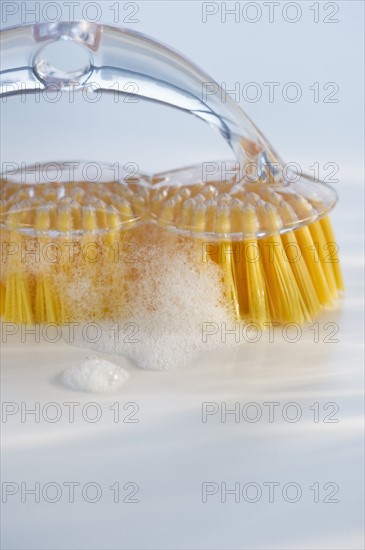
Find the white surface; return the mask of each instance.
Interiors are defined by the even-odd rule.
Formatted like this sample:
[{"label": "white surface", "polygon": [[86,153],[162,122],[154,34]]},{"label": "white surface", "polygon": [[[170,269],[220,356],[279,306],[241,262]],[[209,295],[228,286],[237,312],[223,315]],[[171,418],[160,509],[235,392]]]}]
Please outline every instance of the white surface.
[{"label": "white surface", "polygon": [[[312,25],[307,20],[296,25],[201,25],[199,2],[176,7],[152,2],[150,7],[141,4],[141,24],[135,27],[158,37],[185,52],[216,77],[227,82],[258,80],[296,80],[304,73],[307,82],[338,80],[342,87],[341,103],[334,105],[314,105],[310,102],[243,105],[287,159],[312,162],[335,161],[340,165],[340,202],[332,217],[339,244],[347,292],[335,311],[328,312],[318,319],[321,343],[314,343],[314,332],[307,328],[296,344],[285,343],[279,332],[271,344],[266,333],[258,344],[243,343],[240,348],[206,355],[182,371],[162,373],[139,371],[122,358],[102,356],[126,368],[131,375],[127,384],[113,396],[102,397],[65,389],[57,380],[66,363],[84,358],[88,352],[61,344],[21,344],[18,335],[2,346],[2,400],[32,407],[36,403],[57,402],[64,416],[58,423],[23,421],[18,413],[2,424],[2,481],[33,483],[98,482],[104,494],[98,504],[84,502],[77,491],[74,504],[67,501],[66,488],[59,503],[33,503],[30,496],[24,504],[16,494],[2,508],[2,545],[4,549],[287,549],[363,549],[363,258],[361,73],[359,66],[361,3],[341,4],[341,22],[338,26]],[[231,494],[223,504],[217,495],[202,503],[202,482],[257,483],[265,490],[264,481],[281,483],[273,504],[269,502],[266,491],[258,503],[234,502]],[[202,423],[202,401],[228,404],[256,402],[264,413],[258,423],[234,422],[231,415],[224,424],[216,414]],[[137,482],[139,503],[114,503],[110,486],[115,483]],[[334,482],[339,485],[338,503],[313,503],[312,483]],[[299,503],[286,503],[279,493],[284,483],[297,482],[304,492]],[[103,412],[100,422],[85,422],[79,410],[89,402],[96,402]],[[297,402],[303,416],[296,424],[285,421],[280,413],[288,402]],[[329,401],[338,405],[337,423],[323,423],[324,407]],[[324,343],[325,323],[338,323],[338,343]],[[136,423],[115,422],[109,406],[118,400],[122,417],[140,420]],[[67,421],[66,402],[77,402],[74,424]],[[274,423],[269,423],[266,402],[278,402]],[[311,406],[318,401],[321,421],[315,424]]]},{"label": "white surface", "polygon": [[[326,313],[319,319],[320,339],[329,332],[323,329],[326,322],[339,324],[338,343],[313,343],[313,331],[305,329],[301,340],[294,344],[285,343],[279,333],[271,344],[266,334],[257,344],[245,343],[238,349],[208,355],[181,371],[162,373],[141,371],[129,365],[126,360],[113,356],[112,360],[128,369],[131,378],[121,391],[110,397],[74,392],[59,385],[57,379],[65,364],[85,357],[85,351],[62,344],[23,344],[15,337],[2,347],[2,401],[28,404],[29,409],[36,403],[58,403],[63,416],[57,424],[41,420],[37,425],[30,416],[24,424],[17,413],[2,424],[3,461],[2,481],[35,483],[75,481],[79,483],[98,482],[104,492],[98,504],[85,503],[80,497],[71,505],[64,495],[59,503],[20,503],[20,496],[12,496],[3,507],[3,548],[22,548],[155,548],[253,548],[362,549],[363,509],[363,391],[361,218],[352,198],[356,190],[351,186],[334,216],[347,289],[345,298],[334,311]],[[262,482],[299,483],[303,491],[301,501],[291,504],[278,497],[273,503],[268,503],[266,492],[258,503],[234,502],[220,503],[219,496],[208,498],[207,504],[201,501],[201,482],[223,482],[228,484],[255,482],[265,489]],[[202,423],[202,402],[224,402],[231,408],[236,403],[256,402],[264,412],[258,423],[234,422],[229,415],[223,424],[217,414]],[[110,487],[115,481],[139,483],[139,503],[113,503]],[[312,484],[333,482],[339,485],[338,503],[313,503]],[[97,402],[103,416],[97,424],[85,421],[80,412],[85,403]],[[297,424],[284,421],[281,413],[288,402],[295,402],[303,414]],[[114,423],[110,406],[118,400],[123,418],[128,414],[139,423]],[[327,402],[338,404],[337,423],[323,423]],[[74,423],[67,422],[68,410],[63,402],[78,402]],[[273,423],[269,423],[268,408],[263,402],[278,402]],[[310,406],[319,402],[321,422],[315,424]],[[96,410],[92,408],[85,411],[91,418]],[[56,411],[49,408],[48,414],[51,418]],[[288,415],[295,415],[295,409],[287,410]]]}]

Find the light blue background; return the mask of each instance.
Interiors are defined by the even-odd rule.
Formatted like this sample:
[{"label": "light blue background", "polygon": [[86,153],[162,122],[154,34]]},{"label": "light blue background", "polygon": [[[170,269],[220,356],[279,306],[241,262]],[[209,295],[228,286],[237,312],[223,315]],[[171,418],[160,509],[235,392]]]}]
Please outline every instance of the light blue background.
[{"label": "light blue background", "polygon": [[[363,66],[363,3],[359,1],[337,2],[324,9],[326,3],[318,2],[320,22],[314,23],[313,2],[298,2],[302,15],[297,23],[287,23],[283,16],[294,17],[295,11],[286,8],[288,3],[283,2],[275,10],[275,22],[269,23],[269,9],[261,3],[261,16],[257,23],[248,23],[240,14],[238,23],[228,14],[226,24],[221,22],[222,9],[218,3],[219,12],[202,23],[202,2],[186,2],[138,2],[138,13],[128,18],[132,8],[125,9],[125,3],[121,2],[117,20],[126,27],[145,33],[169,45],[192,60],[220,84],[225,82],[228,90],[238,84],[240,92],[249,81],[260,85],[263,97],[254,104],[241,97],[240,105],[255,122],[286,161],[297,162],[308,172],[315,161],[321,165],[320,177],[330,176],[331,169],[323,169],[325,162],[336,162],[339,167],[338,179],[345,173],[352,174],[363,167],[363,93],[364,89]],[[213,158],[228,157],[229,151],[218,136],[200,122],[182,113],[161,107],[141,104],[127,109],[104,96],[98,104],[85,105],[85,100],[72,107],[66,99],[55,105],[34,105],[34,98],[28,97],[26,104],[2,105],[3,160],[50,160],[56,156],[121,162],[136,161],[142,170],[161,170]],[[285,101],[282,96],[283,87],[289,82],[295,82],[301,88],[302,97],[296,104]],[[34,2],[19,2],[19,13],[6,18],[3,6],[3,27],[19,23],[26,11],[22,4],[34,9]],[[114,24],[115,3],[102,1],[100,5],[101,22]],[[339,103],[324,103],[323,99],[333,88],[323,89],[324,84],[334,82],[339,91],[333,96]],[[91,6],[86,12],[81,11],[91,2],[80,2],[80,6],[75,6],[75,18],[80,18],[84,12],[94,18],[97,13]],[[270,103],[264,82],[279,82],[274,102]],[[309,88],[319,82],[320,102],[314,103],[314,91]],[[61,12],[66,18],[69,9],[59,2]],[[339,23],[323,23],[325,17],[339,20]],[[48,7],[49,18],[55,17],[56,12]],[[332,15],[332,5],[339,7],[338,13]],[[256,13],[251,9],[246,16],[252,19]],[[29,22],[35,17],[29,12],[25,19]],[[130,18],[137,19],[136,23],[125,22]],[[232,8],[235,3],[229,2],[226,7]],[[247,93],[252,94],[256,91],[251,88]]]}]

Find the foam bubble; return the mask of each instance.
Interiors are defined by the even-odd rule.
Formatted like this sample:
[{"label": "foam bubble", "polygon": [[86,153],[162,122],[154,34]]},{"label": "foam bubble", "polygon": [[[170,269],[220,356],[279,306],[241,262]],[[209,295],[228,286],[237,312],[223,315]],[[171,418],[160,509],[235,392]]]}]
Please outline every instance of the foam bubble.
[{"label": "foam bubble", "polygon": [[116,391],[128,380],[129,375],[126,370],[111,362],[94,356],[90,356],[85,359],[75,363],[68,368],[62,373],[61,380],[67,386],[74,389],[96,393],[104,393]]},{"label": "foam bubble", "polygon": [[[195,239],[183,238],[157,228],[149,228],[149,233],[144,235],[138,263],[133,265],[134,275],[126,282],[125,277],[120,276],[120,285],[126,285],[128,289],[120,308],[121,314],[115,322],[104,322],[100,324],[101,332],[97,342],[92,344],[88,339],[81,323],[76,330],[74,343],[103,352],[127,356],[142,368],[157,370],[167,370],[181,367],[190,362],[203,352],[235,344],[234,337],[228,342],[222,342],[220,336],[222,326],[230,327],[236,322],[232,308],[227,297],[221,267],[211,260],[207,262],[202,261],[202,245]],[[203,338],[203,326],[208,323],[217,328],[217,334],[213,337]],[[93,299],[90,295],[88,302]]]}]

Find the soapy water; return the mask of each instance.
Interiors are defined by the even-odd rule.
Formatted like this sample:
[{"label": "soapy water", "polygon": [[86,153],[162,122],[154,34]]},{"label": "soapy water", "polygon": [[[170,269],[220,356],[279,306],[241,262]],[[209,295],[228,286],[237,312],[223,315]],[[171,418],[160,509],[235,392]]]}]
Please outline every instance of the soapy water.
[{"label": "soapy water", "polygon": [[[142,260],[134,266],[134,280],[128,281],[128,295],[121,307],[122,314],[120,319],[109,322],[98,323],[100,333],[97,341],[92,343],[84,337],[83,324],[79,324],[75,330],[73,344],[101,352],[125,356],[138,366],[145,369],[160,370],[168,370],[182,367],[197,358],[201,353],[222,347],[227,348],[228,343],[221,342],[220,338],[203,339],[203,327],[205,323],[213,323],[231,325],[235,322],[234,313],[227,299],[221,268],[213,261],[201,262],[201,244],[197,240],[179,237],[149,226],[148,235],[144,237]],[[68,287],[68,291],[74,294],[77,289]],[[93,298],[89,295],[88,300]]]},{"label": "soapy water", "polygon": [[85,391],[93,393],[107,393],[116,391],[128,380],[129,374],[126,370],[111,362],[94,356],[89,356],[86,359],[76,362],[63,371],[61,378],[62,383],[66,386],[76,390]]}]

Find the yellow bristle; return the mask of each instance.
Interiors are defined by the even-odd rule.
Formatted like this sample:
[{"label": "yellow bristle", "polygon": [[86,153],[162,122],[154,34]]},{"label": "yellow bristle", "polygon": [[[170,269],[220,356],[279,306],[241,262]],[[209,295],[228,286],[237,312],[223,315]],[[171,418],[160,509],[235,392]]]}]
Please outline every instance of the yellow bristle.
[{"label": "yellow bristle", "polygon": [[8,228],[12,230],[10,234],[9,241],[16,247],[18,251],[11,259],[11,264],[8,268],[8,273],[5,284],[5,289],[3,310],[4,320],[13,322],[31,324],[33,320],[30,292],[25,263],[21,260],[21,251],[22,239],[18,231],[21,226],[24,219],[24,214],[18,205],[13,205],[10,210],[7,217],[7,222]]},{"label": "yellow bristle", "polygon": [[329,250],[329,243],[327,243],[322,227],[319,221],[309,225],[309,228],[314,242],[318,252],[318,259],[321,263],[326,280],[329,291],[334,298],[337,293],[337,286],[334,273],[331,265],[328,260],[330,255]]},{"label": "yellow bristle", "polygon": [[162,208],[160,216],[160,220],[164,223],[168,223],[173,221],[174,217],[175,210],[176,204],[176,199],[174,198],[169,198],[164,204]]},{"label": "yellow bristle", "polygon": [[104,229],[107,227],[106,210],[106,204],[100,199],[96,199],[95,203],[94,201],[94,206],[96,210],[97,221],[99,230],[100,229]]},{"label": "yellow bristle", "polygon": [[0,283],[0,315],[3,316],[5,311],[5,303],[6,289],[4,284],[2,283]]},{"label": "yellow bristle", "polygon": [[98,230],[96,211],[94,207],[89,205],[88,206],[84,206],[82,209],[82,227],[85,231],[90,232]]},{"label": "yellow bristle", "polygon": [[[253,238],[244,240],[244,245],[243,252],[241,256],[241,269],[245,274],[244,278],[247,282],[247,298],[248,310],[244,317],[249,321],[255,322],[261,325],[270,321],[268,297],[266,290],[265,274],[260,256],[260,251],[257,239]],[[255,235],[258,228],[258,221],[256,211],[253,205],[248,204],[243,208],[242,231],[246,234],[250,234]]]},{"label": "yellow bristle", "polygon": [[307,319],[311,319],[317,314],[320,309],[320,303],[316,293],[314,285],[307,267],[303,258],[302,258],[298,243],[294,232],[289,232],[281,236],[285,254],[295,278],[298,287],[307,312]]},{"label": "yellow bristle", "polygon": [[76,231],[77,230],[81,229],[82,217],[81,206],[74,200],[72,201],[71,201],[69,205],[71,209],[73,222],[73,227]]},{"label": "yellow bristle", "polygon": [[116,196],[112,201],[112,205],[116,207],[120,215],[121,221],[123,225],[123,230],[131,227],[134,219],[136,217],[134,213],[133,208],[129,200],[125,198],[120,196]]},{"label": "yellow bristle", "polygon": [[49,208],[45,207],[39,207],[37,210],[35,217],[35,229],[42,232],[44,231],[48,231],[49,230],[51,225]]},{"label": "yellow bristle", "polygon": [[336,242],[334,234],[330,220],[328,217],[323,217],[319,222],[321,226],[324,233],[326,242],[332,244],[333,250],[328,251],[330,255],[330,264],[333,270],[338,290],[344,290],[344,283],[343,279],[340,265],[338,252],[339,248]]},{"label": "yellow bristle", "polygon": [[[248,283],[246,269],[242,256],[245,254],[245,243],[235,242],[232,247],[233,265],[232,263],[234,284],[236,288],[234,295],[236,303],[236,310],[238,313],[238,318],[245,318],[248,314],[249,310],[248,295]],[[231,204],[231,231],[234,233],[240,233],[242,230],[242,222],[245,217],[245,210],[242,202],[238,199],[234,199]]]},{"label": "yellow bristle", "polygon": [[[34,314],[36,322],[58,322],[57,313],[57,307],[55,293],[52,288],[52,284],[49,272],[51,269],[49,264],[43,263],[41,272],[37,278],[35,296],[35,309]],[[43,206],[38,208],[35,217],[35,229],[41,233],[38,239],[41,249],[48,243],[49,239],[47,235],[42,235],[42,233],[47,233],[51,227],[51,213],[52,207]],[[42,251],[41,256],[43,260],[44,260]]]},{"label": "yellow bristle", "polygon": [[151,212],[157,215],[160,213],[161,207],[163,203],[167,197],[168,193],[166,189],[162,190],[161,190],[155,194],[152,200],[151,207]]},{"label": "yellow bristle", "polygon": [[304,260],[313,282],[316,294],[321,305],[331,305],[332,301],[330,292],[319,256],[308,225],[301,228],[295,231],[295,235],[299,245]]},{"label": "yellow bristle", "polygon": [[[262,262],[260,258],[260,250],[258,244],[257,239],[247,239],[242,243],[229,243],[228,249],[230,261],[230,267],[232,271],[232,276],[230,280],[231,292],[234,302],[236,311],[239,318],[246,321],[258,323],[262,325],[270,320],[268,298],[266,290],[265,275]],[[240,229],[247,234],[255,234],[258,226],[258,222],[255,209],[252,205],[248,204],[240,208],[242,216]],[[234,246],[236,246],[236,254],[234,254]],[[222,243],[222,245],[227,247],[227,243]]]},{"label": "yellow bristle", "polygon": [[119,229],[121,223],[120,219],[119,214],[116,208],[111,205],[107,207],[106,211],[108,228],[114,231],[118,229]]},{"label": "yellow bristle", "polygon": [[289,264],[284,258],[282,242],[279,236],[273,236],[260,240],[260,250],[262,255],[265,274],[266,288],[270,309],[271,320],[283,322],[296,322],[301,323],[309,318],[306,313],[299,289],[292,271]]},{"label": "yellow bristle", "polygon": [[212,199],[208,199],[206,203],[206,231],[211,233],[215,232],[216,224],[216,217],[217,203],[216,201]]},{"label": "yellow bristle", "polygon": [[198,203],[194,209],[193,220],[193,224],[194,230],[200,233],[204,232],[206,227],[206,208],[205,204],[201,203]]},{"label": "yellow bristle", "polygon": [[231,228],[230,209],[228,205],[223,202],[218,205],[217,209],[216,218],[216,231],[219,235],[223,235],[229,233]]},{"label": "yellow bristle", "polygon": [[106,222],[108,230],[105,236],[105,241],[108,247],[112,247],[115,242],[117,242],[121,225],[121,222],[119,214],[117,210],[114,206],[110,205],[106,208]]},{"label": "yellow bristle", "polygon": [[193,221],[193,212],[196,204],[194,199],[193,198],[189,198],[183,203],[181,211],[181,224],[182,228],[186,229],[190,229],[192,227]]}]

